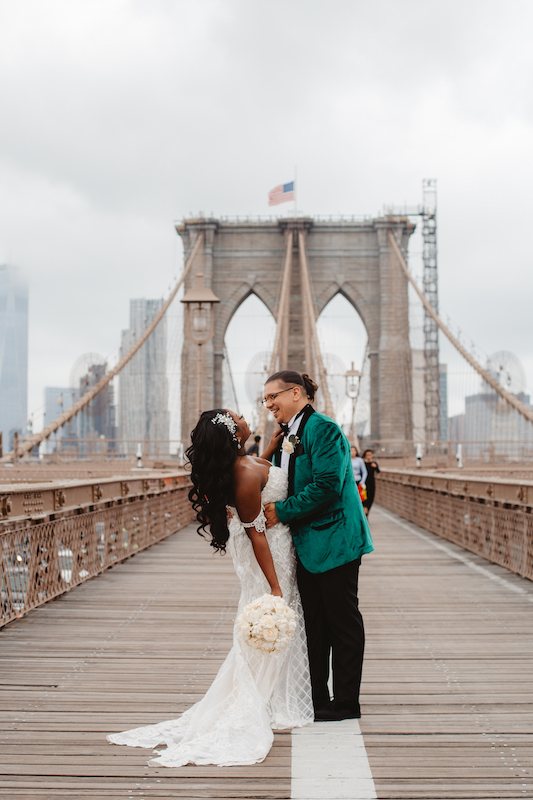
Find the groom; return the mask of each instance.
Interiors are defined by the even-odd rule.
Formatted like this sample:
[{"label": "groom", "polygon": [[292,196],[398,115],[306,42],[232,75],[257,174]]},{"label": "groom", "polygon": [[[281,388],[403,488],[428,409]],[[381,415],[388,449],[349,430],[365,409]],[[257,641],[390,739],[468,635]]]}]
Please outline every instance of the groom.
[{"label": "groom", "polygon": [[[288,472],[289,486],[287,501],[267,504],[265,509],[268,527],[279,521],[290,526],[297,554],[297,577],[304,613],[308,647],[315,719],[326,721],[361,717],[359,699],[364,647],[364,627],[358,604],[358,575],[362,555],[373,550],[372,540],[353,474],[348,440],[336,422],[314,410],[310,404],[318,387],[308,376],[292,371],[281,371],[268,378],[264,388],[265,403],[284,432],[273,458],[273,463]],[[330,699],[328,687],[331,649],[333,676],[333,698]]]}]

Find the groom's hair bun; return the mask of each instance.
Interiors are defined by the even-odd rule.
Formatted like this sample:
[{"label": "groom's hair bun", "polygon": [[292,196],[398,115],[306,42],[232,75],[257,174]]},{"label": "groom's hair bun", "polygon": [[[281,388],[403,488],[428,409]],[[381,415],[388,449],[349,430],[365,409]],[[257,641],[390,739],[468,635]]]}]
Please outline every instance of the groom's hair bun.
[{"label": "groom's hair bun", "polygon": [[304,389],[310,401],[314,400],[315,394],[319,386],[310,378],[308,374],[301,374],[295,371],[285,370],[274,373],[268,378],[264,384],[276,381],[289,385],[292,384],[300,386]]},{"label": "groom's hair bun", "polygon": [[308,374],[304,373],[302,376],[307,394],[310,400],[313,400],[318,389],[318,385]]}]

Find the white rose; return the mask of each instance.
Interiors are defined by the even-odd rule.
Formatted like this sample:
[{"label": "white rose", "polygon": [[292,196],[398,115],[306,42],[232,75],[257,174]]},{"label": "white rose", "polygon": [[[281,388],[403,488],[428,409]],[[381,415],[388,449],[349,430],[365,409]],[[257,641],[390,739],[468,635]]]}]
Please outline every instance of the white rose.
[{"label": "white rose", "polygon": [[294,446],[288,439],[284,439],[283,443],[282,444],[282,450],[289,455],[294,453]]},{"label": "white rose", "polygon": [[278,637],[278,631],[274,628],[268,628],[264,631],[263,636],[265,641],[270,642],[274,642]]}]

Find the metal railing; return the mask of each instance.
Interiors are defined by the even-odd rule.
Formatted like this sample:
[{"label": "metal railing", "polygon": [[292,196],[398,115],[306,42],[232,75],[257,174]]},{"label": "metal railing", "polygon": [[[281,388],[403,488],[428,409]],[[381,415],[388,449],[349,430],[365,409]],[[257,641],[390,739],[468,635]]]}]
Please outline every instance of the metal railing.
[{"label": "metal railing", "polygon": [[[285,221],[288,218],[293,219],[310,219],[314,222],[332,222],[336,223],[351,222],[372,222],[376,217],[372,215],[334,215],[302,216],[302,212],[298,211],[294,217],[292,212],[287,211],[286,216],[266,215],[223,215],[216,217],[198,217],[198,220],[228,223],[263,223],[267,222],[276,223]],[[180,220],[177,224],[182,224],[188,220]]]},{"label": "metal railing", "polygon": [[0,627],[40,605],[163,539],[192,521],[194,516],[187,495],[190,485],[189,477],[182,472],[141,478],[116,478],[77,482],[59,482],[2,487],[0,497],[0,568],[1,602]]},{"label": "metal railing", "polygon": [[533,463],[533,441],[519,441],[515,440],[495,441],[432,441],[376,440],[369,438],[361,438],[359,442],[361,452],[367,449],[372,449],[376,459],[393,459],[395,463],[403,467],[416,466],[417,448],[421,448],[421,467],[456,467],[459,446],[463,465],[510,463]]},{"label": "metal railing", "polygon": [[[422,454],[421,465],[427,467],[453,467],[457,465],[457,452],[460,444],[464,464],[533,463],[533,441],[502,440],[498,441],[433,441],[377,440],[362,437],[359,441],[360,450],[373,449],[377,459],[392,459],[403,466],[415,465],[417,450],[420,446]],[[65,438],[47,442],[46,446],[49,452],[39,454],[35,452],[30,456],[25,456],[25,463],[29,460],[49,462],[88,461],[121,461],[135,463],[140,449],[142,459],[148,461],[156,459],[182,466],[184,446],[179,440],[148,440],[141,442],[134,440],[95,438],[85,439],[69,439]]]},{"label": "metal railing", "polygon": [[529,579],[533,580],[533,481],[519,481],[501,478],[497,479],[468,476],[463,477],[408,470],[397,471],[385,468],[378,477],[375,502],[404,518],[437,535]]},{"label": "metal railing", "polygon": [[102,437],[81,439],[64,437],[64,438],[51,439],[41,445],[39,452],[35,449],[31,454],[25,456],[25,460],[58,461],[86,460],[95,461],[114,461],[135,462],[140,455],[141,459],[161,459],[172,462],[177,466],[183,464],[183,453],[184,449],[181,441],[175,440],[144,440],[140,442],[136,440],[114,439]]}]

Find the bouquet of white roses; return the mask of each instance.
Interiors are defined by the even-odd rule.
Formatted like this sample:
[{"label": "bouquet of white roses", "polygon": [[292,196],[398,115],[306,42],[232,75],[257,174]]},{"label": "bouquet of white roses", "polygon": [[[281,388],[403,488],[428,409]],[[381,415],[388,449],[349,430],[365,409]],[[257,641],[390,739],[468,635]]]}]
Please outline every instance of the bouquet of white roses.
[{"label": "bouquet of white roses", "polygon": [[256,649],[268,652],[278,652],[285,648],[293,638],[296,625],[296,618],[295,613],[287,604],[283,598],[266,594],[246,606],[236,620],[237,629],[247,645]]}]

